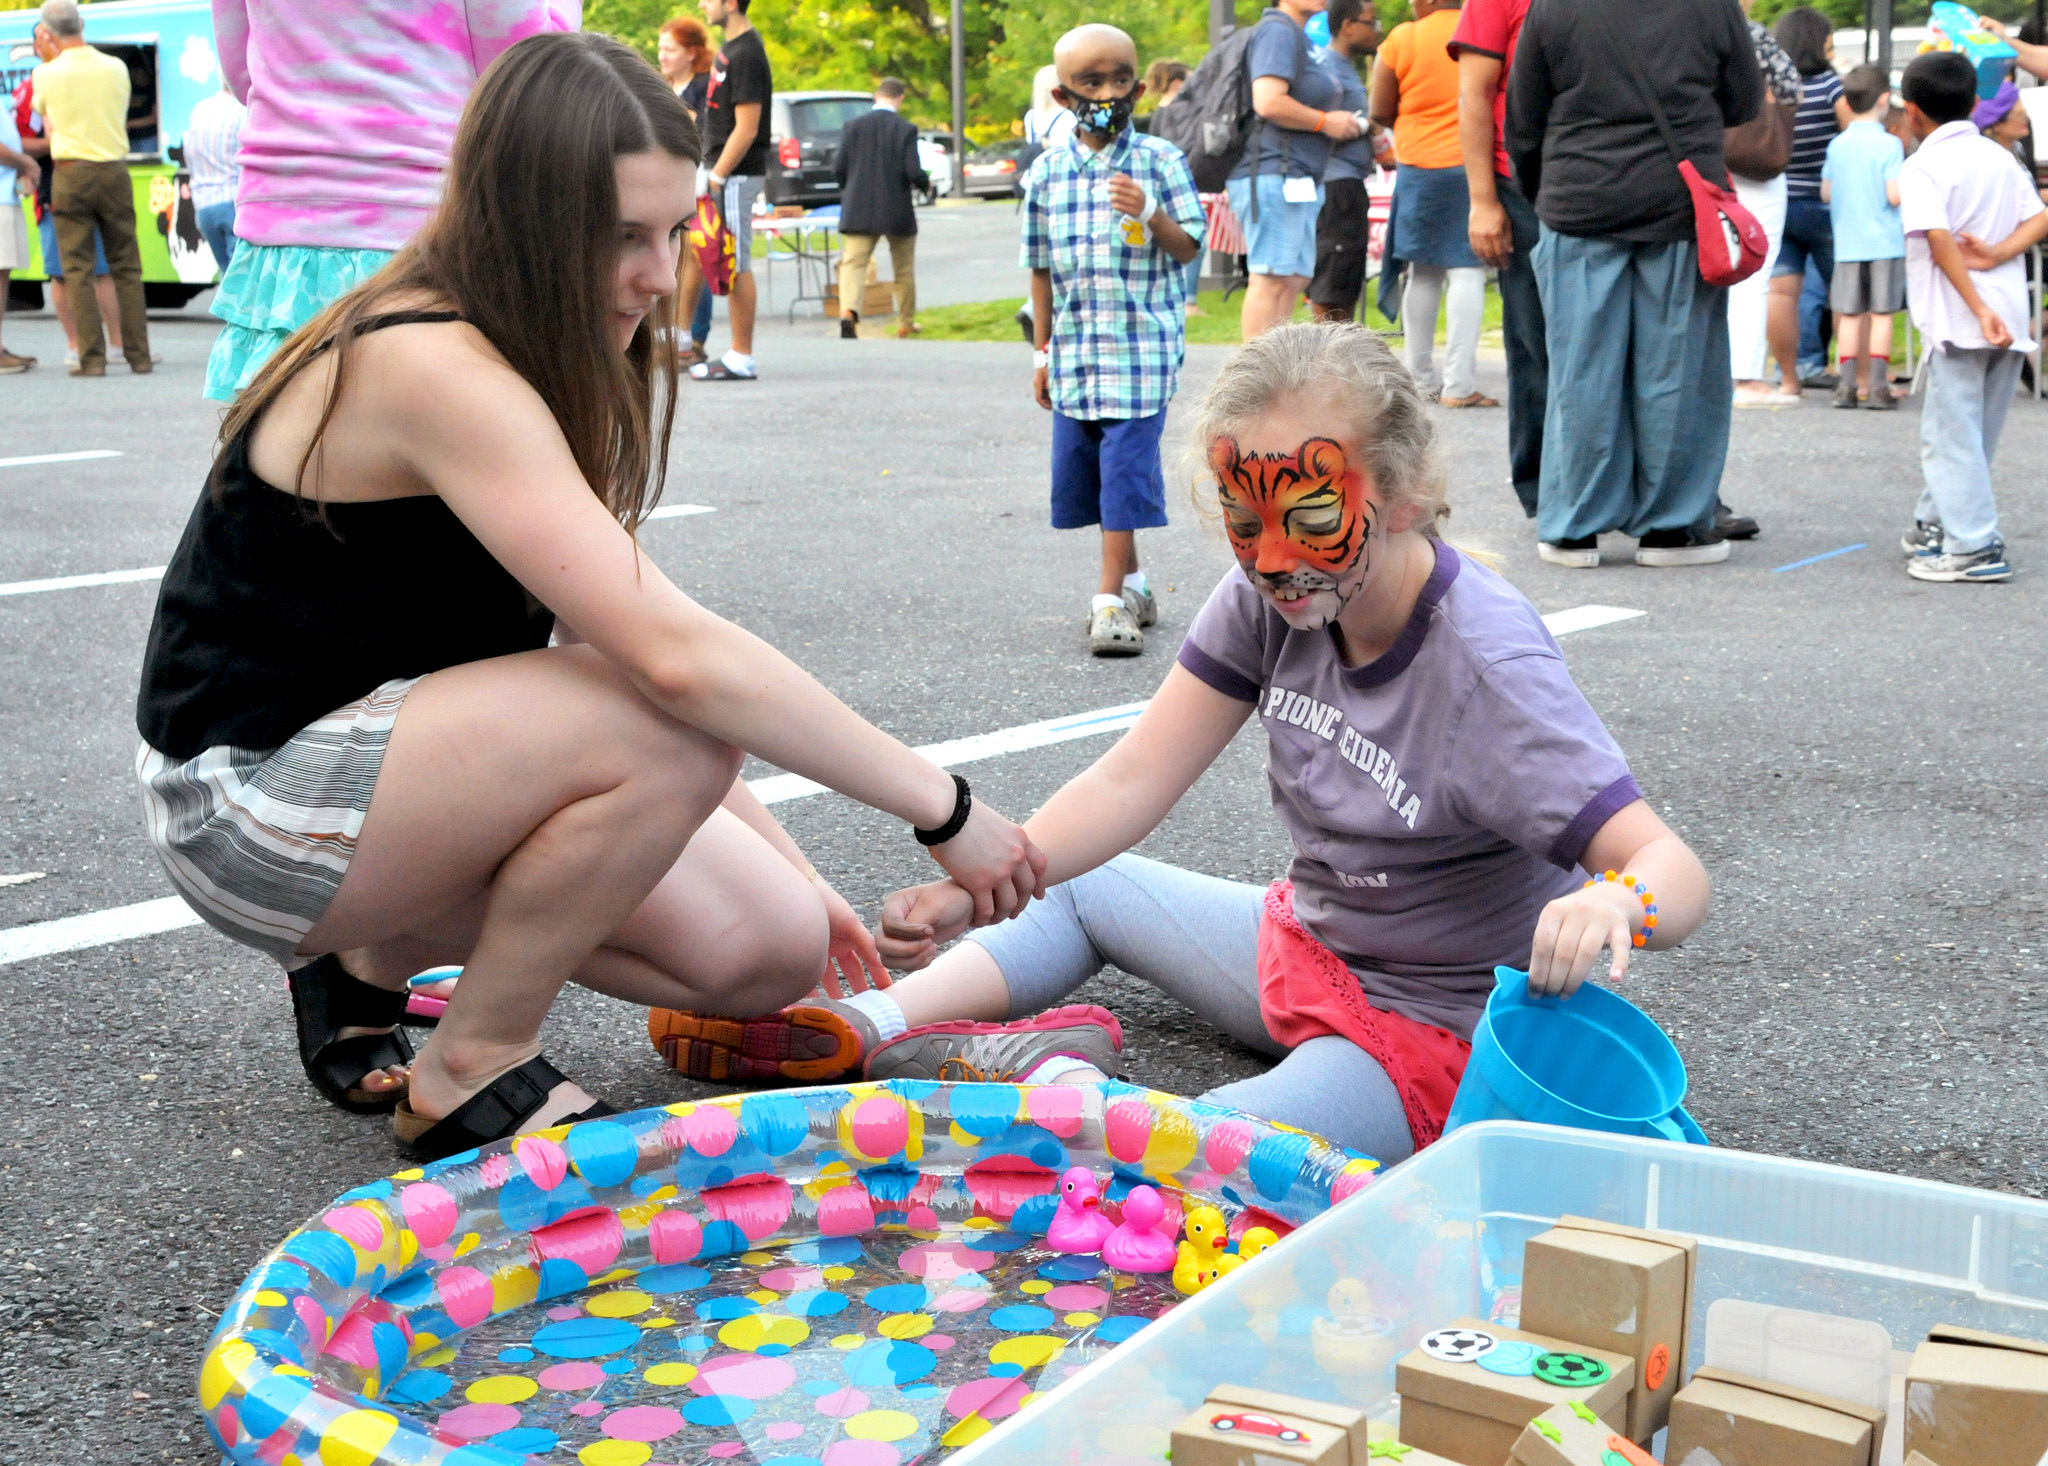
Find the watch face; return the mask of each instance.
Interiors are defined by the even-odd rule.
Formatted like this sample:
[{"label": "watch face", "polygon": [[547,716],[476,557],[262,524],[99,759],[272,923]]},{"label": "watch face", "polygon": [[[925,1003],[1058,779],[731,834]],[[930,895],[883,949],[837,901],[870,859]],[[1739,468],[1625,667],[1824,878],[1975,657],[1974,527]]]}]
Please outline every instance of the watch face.
[{"label": "watch face", "polygon": [[1476,1361],[1498,1348],[1498,1340],[1492,1333],[1478,1329],[1445,1328],[1434,1331],[1423,1338],[1421,1345],[1424,1352],[1431,1357],[1450,1363],[1468,1363]]}]

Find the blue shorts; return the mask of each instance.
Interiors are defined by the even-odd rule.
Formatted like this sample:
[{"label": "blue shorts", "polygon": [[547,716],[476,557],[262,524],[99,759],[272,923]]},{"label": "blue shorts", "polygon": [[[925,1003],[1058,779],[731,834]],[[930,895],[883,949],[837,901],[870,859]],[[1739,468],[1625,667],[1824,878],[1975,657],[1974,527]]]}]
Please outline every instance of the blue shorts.
[{"label": "blue shorts", "polygon": [[[1313,201],[1292,204],[1283,198],[1285,180],[1277,174],[1261,174],[1254,178],[1231,177],[1227,182],[1228,201],[1246,240],[1249,272],[1256,275],[1312,277],[1315,272],[1317,222],[1325,193],[1318,182]],[[1257,187],[1258,206],[1255,219],[1252,204],[1254,183]]]},{"label": "blue shorts", "polygon": [[1105,531],[1127,531],[1168,525],[1159,445],[1166,414],[1164,409],[1150,416],[1133,419],[1079,420],[1054,411],[1053,424],[1051,523],[1056,530],[1101,525]]},{"label": "blue shorts", "polygon": [[[62,267],[53,214],[46,209],[37,223],[45,274],[51,281],[60,281],[63,277]],[[95,274],[101,276],[110,274],[104,248],[104,240],[95,233]]]}]

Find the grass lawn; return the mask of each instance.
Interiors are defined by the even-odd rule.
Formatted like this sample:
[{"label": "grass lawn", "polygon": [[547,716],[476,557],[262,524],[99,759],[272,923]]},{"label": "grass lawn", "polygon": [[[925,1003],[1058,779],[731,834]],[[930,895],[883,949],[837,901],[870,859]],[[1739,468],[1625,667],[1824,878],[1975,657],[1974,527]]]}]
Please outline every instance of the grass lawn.
[{"label": "grass lawn", "polygon": [[[1014,316],[1023,303],[1022,297],[1002,300],[925,308],[919,311],[922,341],[1005,341],[1025,345]],[[1204,314],[1187,319],[1188,344],[1241,345],[1240,315],[1243,297],[1241,290],[1226,301],[1221,291],[1203,291],[1197,301]],[[1500,301],[1497,291],[1489,284],[1484,307],[1482,345],[1500,346]],[[1363,324],[1396,342],[1402,338],[1401,330],[1384,319],[1374,307],[1368,304]],[[1297,309],[1295,320],[1310,319],[1306,305]],[[1443,341],[1443,328],[1439,325],[1438,340]]]}]

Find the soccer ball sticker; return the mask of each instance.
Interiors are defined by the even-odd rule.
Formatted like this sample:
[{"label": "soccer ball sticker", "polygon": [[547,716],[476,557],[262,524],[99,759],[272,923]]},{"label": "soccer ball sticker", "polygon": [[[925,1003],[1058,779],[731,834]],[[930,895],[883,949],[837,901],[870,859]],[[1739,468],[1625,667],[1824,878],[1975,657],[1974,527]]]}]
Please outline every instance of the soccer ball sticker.
[{"label": "soccer ball sticker", "polygon": [[1484,1330],[1451,1327],[1439,1329],[1425,1336],[1421,1342],[1422,1349],[1429,1356],[1448,1363],[1471,1363],[1492,1352],[1497,1346],[1498,1341],[1494,1335]]},{"label": "soccer ball sticker", "polygon": [[1541,1346],[1522,1341],[1506,1340],[1478,1361],[1481,1369],[1499,1375],[1509,1377],[1526,1377],[1533,1374],[1535,1362],[1546,1352]]},{"label": "soccer ball sticker", "polygon": [[1543,1354],[1534,1364],[1533,1373],[1539,1380],[1558,1387],[1580,1389],[1594,1387],[1606,1381],[1612,1373],[1604,1363],[1577,1353],[1552,1352]]}]

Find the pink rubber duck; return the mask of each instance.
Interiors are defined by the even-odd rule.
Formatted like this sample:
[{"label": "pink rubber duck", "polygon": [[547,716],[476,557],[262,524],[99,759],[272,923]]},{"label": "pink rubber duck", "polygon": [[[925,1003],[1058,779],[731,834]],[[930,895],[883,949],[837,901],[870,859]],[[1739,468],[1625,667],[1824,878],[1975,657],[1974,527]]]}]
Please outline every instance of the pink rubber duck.
[{"label": "pink rubber duck", "polygon": [[1158,1192],[1149,1186],[1140,1185],[1133,1188],[1123,1202],[1123,1224],[1115,1229],[1101,1246],[1102,1260],[1113,1268],[1132,1273],[1170,1272],[1176,1265],[1177,1250],[1175,1238],[1161,1229],[1164,1213],[1164,1204]]},{"label": "pink rubber duck", "polygon": [[1094,1254],[1100,1251],[1114,1229],[1111,1221],[1101,1213],[1099,1187],[1095,1177],[1086,1167],[1076,1166],[1064,1173],[1060,1185],[1060,1199],[1047,1233],[1047,1245],[1051,1250],[1068,1254]]}]

